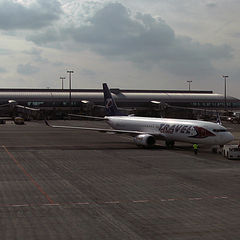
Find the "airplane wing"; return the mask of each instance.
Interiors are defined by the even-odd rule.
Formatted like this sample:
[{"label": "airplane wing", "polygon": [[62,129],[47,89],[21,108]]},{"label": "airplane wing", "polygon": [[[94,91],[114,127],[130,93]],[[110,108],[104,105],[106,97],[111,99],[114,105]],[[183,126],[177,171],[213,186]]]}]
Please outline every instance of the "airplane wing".
[{"label": "airplane wing", "polygon": [[87,115],[73,114],[68,114],[69,116],[76,117],[88,118],[98,120],[105,120],[105,121],[109,119],[102,117],[89,116]]},{"label": "airplane wing", "polygon": [[[86,115],[76,114],[68,114],[68,116],[76,117],[81,118],[79,117],[85,118],[97,120],[104,121],[108,121],[108,118],[104,117],[98,117]],[[127,115],[130,116],[136,116],[133,114],[129,114],[131,115]]]},{"label": "airplane wing", "polygon": [[22,105],[18,105],[17,103],[16,107],[24,109],[31,111],[40,111],[40,109],[27,107]]},{"label": "airplane wing", "polygon": [[127,134],[135,136],[137,135],[144,134],[149,134],[154,136],[158,138],[165,139],[165,137],[164,135],[160,133],[146,132],[139,131],[123,130],[110,129],[96,128],[89,128],[77,126],[73,126],[59,125],[52,125],[47,122],[47,120],[45,120],[46,125],[53,128],[73,129],[85,130],[94,131],[95,131],[107,133]]}]

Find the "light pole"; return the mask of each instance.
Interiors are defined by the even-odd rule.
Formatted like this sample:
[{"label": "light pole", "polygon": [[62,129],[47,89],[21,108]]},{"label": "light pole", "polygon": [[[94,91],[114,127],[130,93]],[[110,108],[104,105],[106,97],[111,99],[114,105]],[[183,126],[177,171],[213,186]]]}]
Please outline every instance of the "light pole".
[{"label": "light pole", "polygon": [[230,76],[225,75],[221,76],[224,78],[224,102],[225,112],[227,109],[227,98],[226,100],[227,92],[227,86],[226,79]]},{"label": "light pole", "polygon": [[71,108],[71,74],[75,72],[71,70],[68,70],[67,73],[69,73],[69,104]]},{"label": "light pole", "polygon": [[187,81],[189,85],[189,93],[191,90],[191,86],[192,80],[189,80]]},{"label": "light pole", "polygon": [[64,89],[63,80],[67,78],[65,77],[60,77],[60,78],[62,82],[62,91]]}]

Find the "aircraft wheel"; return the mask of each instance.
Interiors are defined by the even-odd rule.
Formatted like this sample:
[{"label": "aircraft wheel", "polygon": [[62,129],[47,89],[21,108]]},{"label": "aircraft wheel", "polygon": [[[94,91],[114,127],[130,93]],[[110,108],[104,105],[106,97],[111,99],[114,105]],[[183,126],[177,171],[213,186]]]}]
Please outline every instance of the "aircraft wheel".
[{"label": "aircraft wheel", "polygon": [[165,143],[167,148],[173,148],[175,144],[175,142],[173,141],[166,141]]},{"label": "aircraft wheel", "polygon": [[212,152],[215,153],[217,153],[217,148],[215,147],[216,148],[212,148]]}]

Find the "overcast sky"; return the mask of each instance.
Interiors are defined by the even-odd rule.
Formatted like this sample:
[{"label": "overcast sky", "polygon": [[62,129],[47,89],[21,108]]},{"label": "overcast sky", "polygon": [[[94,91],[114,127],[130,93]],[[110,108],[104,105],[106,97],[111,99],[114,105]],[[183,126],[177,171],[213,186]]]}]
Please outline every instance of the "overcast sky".
[{"label": "overcast sky", "polygon": [[134,1],[124,0],[113,1],[99,0],[92,1],[76,0],[0,0],[0,87],[27,88],[61,88],[60,76],[66,76],[65,87],[68,88],[68,79],[67,70],[73,70],[73,88],[101,88],[102,82],[107,82],[110,87],[130,89],[188,89],[187,81],[192,80],[191,88],[201,90],[212,90],[218,93],[223,93],[224,84],[222,75],[229,75],[228,84],[228,94],[240,98],[240,67],[240,30],[239,26],[240,18],[240,0],[138,0]]}]

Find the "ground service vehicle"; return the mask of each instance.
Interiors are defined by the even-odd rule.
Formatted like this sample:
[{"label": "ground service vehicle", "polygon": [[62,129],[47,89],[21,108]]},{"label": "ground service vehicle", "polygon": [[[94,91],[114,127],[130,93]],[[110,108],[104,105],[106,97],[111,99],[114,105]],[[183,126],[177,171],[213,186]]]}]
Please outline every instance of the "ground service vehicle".
[{"label": "ground service vehicle", "polygon": [[224,157],[228,158],[229,159],[240,159],[240,145],[224,145],[223,149],[223,153]]},{"label": "ground service vehicle", "polygon": [[23,125],[24,123],[24,119],[21,117],[15,117],[14,119],[14,123],[18,125]]}]

